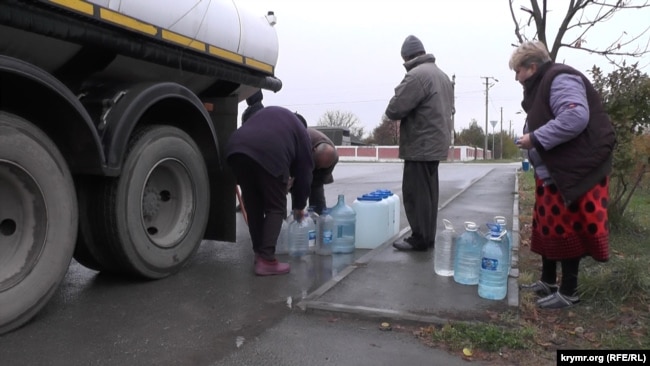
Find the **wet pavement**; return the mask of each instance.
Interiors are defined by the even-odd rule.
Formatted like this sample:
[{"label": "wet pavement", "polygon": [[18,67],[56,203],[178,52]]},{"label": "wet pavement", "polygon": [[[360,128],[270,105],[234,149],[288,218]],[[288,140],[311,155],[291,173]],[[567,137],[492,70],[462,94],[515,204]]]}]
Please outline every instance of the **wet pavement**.
[{"label": "wet pavement", "polygon": [[[391,365],[402,363],[413,365],[467,365],[461,357],[422,344],[411,332],[413,327],[452,320],[482,320],[491,312],[501,313],[516,310],[518,295],[516,286],[510,286],[508,297],[501,301],[483,300],[478,295],[476,286],[459,285],[450,278],[434,275],[432,253],[405,253],[395,251],[388,242],[372,250],[356,250],[354,254],[328,257],[313,255],[298,259],[282,258],[292,262],[292,272],[286,276],[256,277],[253,273],[253,255],[246,225],[238,215],[237,243],[205,241],[189,264],[176,275],[157,281],[136,281],[97,273],[73,262],[64,281],[52,300],[38,316],[23,327],[0,337],[0,365],[305,365]],[[516,164],[441,164],[441,207],[439,217],[451,220],[459,232],[464,221],[470,220],[482,225],[497,215],[506,216],[517,239]],[[326,186],[327,203],[334,206],[338,194],[344,194],[349,205],[357,195],[381,188],[389,189],[401,196],[401,163],[339,163],[335,171],[335,183]],[[402,208],[401,235],[409,235],[408,225]],[[380,331],[379,324],[384,321],[392,322],[393,332]]]},{"label": "wet pavement", "polygon": [[[450,320],[488,320],[490,312],[503,312],[518,306],[518,289],[516,281],[517,270],[512,271],[512,275],[509,279],[509,290],[506,299],[499,301],[481,299],[477,293],[477,286],[460,285],[453,278],[435,275],[433,268],[433,251],[423,252],[399,252],[392,247],[392,239],[357,260],[343,272],[309,295],[300,305],[307,310],[320,310],[336,312],[347,312],[367,316],[405,320],[413,320],[441,324]],[[439,224],[438,232],[442,231],[442,219],[448,219],[454,224],[457,234],[463,231],[463,221],[474,221],[486,231],[485,223],[492,222],[495,216],[518,217],[517,208],[514,167],[492,169],[466,189],[460,190],[441,205],[438,217]],[[513,248],[518,248],[518,220],[511,219],[507,226],[513,229]],[[393,239],[410,234],[408,227]]]}]

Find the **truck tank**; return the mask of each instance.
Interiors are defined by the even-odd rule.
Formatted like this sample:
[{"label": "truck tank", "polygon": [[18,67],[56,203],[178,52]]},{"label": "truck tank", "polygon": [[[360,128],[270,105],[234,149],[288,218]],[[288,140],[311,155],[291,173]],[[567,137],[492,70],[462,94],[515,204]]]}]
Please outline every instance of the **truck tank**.
[{"label": "truck tank", "polygon": [[[201,97],[223,96],[237,92],[241,101],[251,94],[250,87],[279,91],[282,82],[273,76],[278,56],[278,39],[274,28],[275,16],[272,12],[257,14],[250,9],[227,0],[209,1],[147,0],[78,0],[24,1],[8,0],[0,3],[0,53],[29,62],[62,79],[74,91],[76,85],[91,85],[106,81],[173,81],[188,88]],[[232,86],[246,85],[244,92]]]}]

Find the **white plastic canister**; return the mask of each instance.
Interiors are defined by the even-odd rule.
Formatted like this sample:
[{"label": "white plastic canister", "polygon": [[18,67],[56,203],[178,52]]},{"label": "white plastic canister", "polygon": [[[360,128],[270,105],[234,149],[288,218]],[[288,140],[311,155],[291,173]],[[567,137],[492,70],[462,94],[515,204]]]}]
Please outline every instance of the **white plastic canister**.
[{"label": "white plastic canister", "polygon": [[352,207],[356,213],[355,246],[361,249],[372,249],[377,247],[383,243],[388,239],[389,227],[389,202],[378,195],[364,195],[359,197],[353,202]]}]

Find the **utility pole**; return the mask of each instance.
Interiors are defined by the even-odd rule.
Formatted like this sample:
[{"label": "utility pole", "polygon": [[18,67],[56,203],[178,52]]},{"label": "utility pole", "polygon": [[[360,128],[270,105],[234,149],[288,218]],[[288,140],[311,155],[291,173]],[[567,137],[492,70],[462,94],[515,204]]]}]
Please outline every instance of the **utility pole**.
[{"label": "utility pole", "polygon": [[503,107],[501,107],[501,111],[500,128],[500,159],[503,159]]},{"label": "utility pole", "polygon": [[485,160],[487,159],[488,143],[488,96],[489,88],[495,85],[494,83],[490,84],[489,80],[491,79],[498,83],[498,79],[490,76],[487,77],[480,77],[485,79],[485,133],[484,146],[483,159]]}]

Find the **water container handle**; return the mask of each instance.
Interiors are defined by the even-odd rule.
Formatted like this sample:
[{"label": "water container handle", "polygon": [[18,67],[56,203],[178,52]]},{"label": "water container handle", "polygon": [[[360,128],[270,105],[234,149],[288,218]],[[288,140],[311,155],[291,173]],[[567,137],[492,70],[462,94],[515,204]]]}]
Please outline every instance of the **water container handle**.
[{"label": "water container handle", "polygon": [[452,223],[448,220],[446,219],[444,219],[442,220],[445,228],[445,230],[454,230]]},{"label": "water container handle", "polygon": [[468,221],[464,222],[464,223],[466,230],[474,231],[478,230],[478,225],[474,222]]}]

